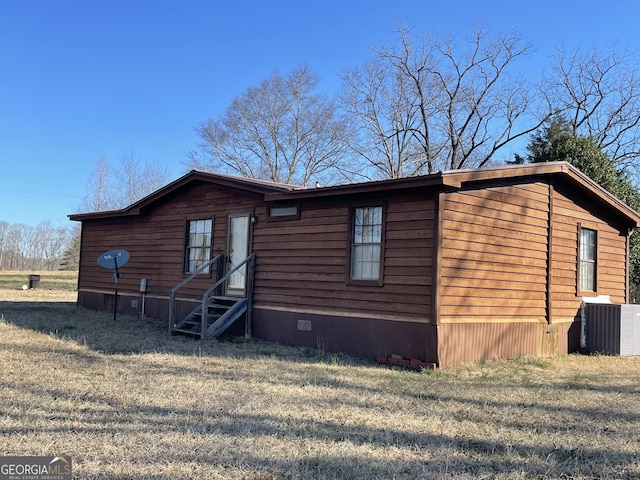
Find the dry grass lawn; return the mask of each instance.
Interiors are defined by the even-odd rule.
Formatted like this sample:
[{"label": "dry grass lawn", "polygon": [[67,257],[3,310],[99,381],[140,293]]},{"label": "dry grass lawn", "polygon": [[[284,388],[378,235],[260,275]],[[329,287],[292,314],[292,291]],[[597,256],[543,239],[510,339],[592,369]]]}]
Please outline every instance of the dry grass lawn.
[{"label": "dry grass lawn", "polygon": [[77,308],[71,288],[22,291],[6,284],[0,287],[0,455],[72,455],[76,479],[375,479],[439,479],[640,478],[640,358],[561,356],[544,360],[524,358],[422,373],[394,370],[344,356],[319,353],[312,349],[288,348],[255,340],[200,341],[167,335],[165,322],[129,317],[112,318],[112,314]]}]

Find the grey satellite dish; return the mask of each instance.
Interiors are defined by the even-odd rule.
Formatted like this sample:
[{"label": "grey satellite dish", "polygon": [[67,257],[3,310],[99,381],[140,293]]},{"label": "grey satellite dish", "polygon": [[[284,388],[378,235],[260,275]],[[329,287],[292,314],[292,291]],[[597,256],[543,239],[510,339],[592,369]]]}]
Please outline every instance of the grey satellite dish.
[{"label": "grey satellite dish", "polygon": [[114,314],[114,320],[116,320],[118,297],[118,282],[121,275],[119,269],[127,263],[130,257],[129,252],[121,249],[116,249],[105,252],[99,255],[97,261],[99,265],[107,269],[114,270],[115,293]]},{"label": "grey satellite dish", "polygon": [[116,249],[102,253],[97,260],[98,264],[104,268],[117,270],[120,267],[124,266],[128,262],[130,255],[128,251],[120,249]]}]

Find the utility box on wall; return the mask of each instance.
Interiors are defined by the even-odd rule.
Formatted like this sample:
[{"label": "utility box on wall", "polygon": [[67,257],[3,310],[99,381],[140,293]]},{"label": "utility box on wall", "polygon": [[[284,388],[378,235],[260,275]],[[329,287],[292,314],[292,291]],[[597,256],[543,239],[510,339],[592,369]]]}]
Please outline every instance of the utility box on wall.
[{"label": "utility box on wall", "polygon": [[620,304],[600,304],[593,303],[585,305],[586,310],[585,321],[586,348],[589,353],[601,353],[609,355],[630,356],[640,355],[640,305]]}]

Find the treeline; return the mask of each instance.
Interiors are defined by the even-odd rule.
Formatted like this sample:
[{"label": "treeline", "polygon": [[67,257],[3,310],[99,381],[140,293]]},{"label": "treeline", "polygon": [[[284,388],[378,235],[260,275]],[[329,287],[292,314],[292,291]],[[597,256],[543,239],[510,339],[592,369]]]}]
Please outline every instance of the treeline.
[{"label": "treeline", "polygon": [[495,35],[481,26],[467,36],[425,34],[401,27],[394,42],[373,49],[363,64],[341,71],[341,87],[334,97],[318,92],[319,77],[305,64],[284,76],[277,71],[235,97],[225,112],[195,127],[200,141],[188,155],[187,167],[300,185],[344,183],[402,177],[502,164],[512,160],[521,142],[538,131],[556,116],[563,116],[572,136],[590,138],[596,148],[605,153],[618,169],[640,178],[640,78],[636,54],[614,46],[603,49],[560,48],[543,63],[530,61],[536,48],[516,32]]},{"label": "treeline", "polygon": [[55,227],[51,221],[44,221],[36,226],[21,224],[11,224],[5,221],[0,221],[0,270],[37,271],[77,270],[79,254],[79,232],[78,228]]},{"label": "treeline", "polygon": [[[0,220],[0,270],[37,271],[78,270],[80,250],[80,225],[76,223],[68,227],[55,226],[50,220],[41,221],[37,226],[22,224],[13,224]],[[75,210],[86,212],[121,208],[134,202],[168,183],[168,172],[156,163],[137,159],[132,152],[124,152],[116,165],[110,165],[106,158],[102,157],[98,160],[96,168],[92,173],[85,198]]]}]

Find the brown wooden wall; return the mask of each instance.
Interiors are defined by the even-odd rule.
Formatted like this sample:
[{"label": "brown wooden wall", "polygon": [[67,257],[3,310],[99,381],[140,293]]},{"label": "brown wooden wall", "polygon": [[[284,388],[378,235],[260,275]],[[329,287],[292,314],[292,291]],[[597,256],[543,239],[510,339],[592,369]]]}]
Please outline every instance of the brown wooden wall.
[{"label": "brown wooden wall", "polygon": [[560,184],[553,188],[553,235],[551,260],[552,268],[552,277],[550,293],[551,303],[551,318],[553,323],[574,321],[580,305],[582,296],[577,290],[578,245],[578,223],[584,227],[594,229],[598,232],[597,295],[611,295],[611,301],[615,303],[626,303],[626,270],[627,266],[626,249],[627,237],[625,231],[621,232],[619,226],[611,225],[611,215],[597,209],[589,199],[581,196]]},{"label": "brown wooden wall", "polygon": [[[129,250],[131,260],[123,267],[119,289],[123,294],[138,292],[141,278],[148,278],[148,295],[168,296],[171,289],[187,276],[182,274],[186,223],[189,219],[214,218],[214,254],[226,251],[228,214],[245,212],[255,214],[257,221],[253,226],[253,250],[257,255],[254,299],[256,306],[300,311],[345,314],[421,322],[430,322],[433,245],[434,241],[434,199],[426,199],[417,193],[386,198],[386,239],[384,253],[384,280],[382,286],[364,286],[348,285],[347,253],[350,245],[349,202],[307,201],[300,204],[300,218],[281,221],[267,221],[267,206],[257,197],[214,186],[202,184],[176,193],[140,216],[84,222],[79,289],[112,292],[114,285],[112,273],[100,267],[96,261],[99,254],[111,249],[122,248]],[[212,284],[210,277],[204,276],[179,291],[178,297],[200,298],[201,292]]]},{"label": "brown wooden wall", "polygon": [[577,292],[578,244],[578,225],[598,230],[598,295],[610,295],[613,303],[624,303],[626,298],[627,239],[624,225],[616,225],[612,211],[604,211],[591,199],[563,184],[554,185],[538,182],[519,185],[497,185],[477,190],[467,189],[445,194],[442,212],[442,240],[439,299],[441,324],[438,330],[438,356],[442,366],[494,357],[512,356],[518,354],[540,355],[571,352],[578,348],[579,332],[578,314],[583,292]]},{"label": "brown wooden wall", "polygon": [[386,239],[384,253],[384,280],[382,286],[361,286],[348,284],[348,250],[350,246],[349,203],[306,201],[300,205],[300,218],[285,221],[265,222],[261,213],[254,230],[254,248],[257,258],[254,297],[256,308],[265,307],[312,313],[332,314],[414,321],[428,323],[431,315],[432,262],[434,247],[434,201],[432,196],[427,199],[417,194],[386,197]]},{"label": "brown wooden wall", "polygon": [[546,322],[546,299],[548,224],[549,211],[548,186],[543,183],[516,185],[501,185],[497,183],[481,189],[468,189],[445,194],[442,215],[442,244],[440,266],[440,323]]},{"label": "brown wooden wall", "polygon": [[[331,339],[328,349],[371,355],[410,352],[445,366],[497,356],[566,352],[576,348],[575,318],[581,298],[576,288],[578,224],[598,230],[598,294],[610,295],[613,302],[626,302],[627,237],[624,225],[611,224],[612,211],[601,212],[592,200],[558,182],[505,179],[438,193],[430,189],[408,189],[379,193],[379,199],[357,195],[301,199],[298,218],[268,220],[267,207],[261,195],[196,181],[161,198],[138,216],[83,221],[79,303],[109,309],[114,286],[112,272],[97,265],[97,255],[111,249],[126,248],[132,257],[123,269],[118,291],[127,298],[126,313],[136,313],[130,304],[138,298],[140,279],[148,278],[149,314],[165,309],[170,290],[183,279],[184,246],[187,220],[214,218],[213,255],[227,250],[228,215],[248,212],[257,218],[252,225],[252,250],[256,255],[254,299],[257,336],[313,345],[318,336],[297,328],[297,320],[312,321],[314,332]],[[349,282],[350,208],[363,204],[385,206],[383,280],[382,285],[359,285]],[[212,276],[202,276],[178,293],[180,299],[197,299],[212,283]],[[407,351],[390,351],[405,345]],[[180,309],[192,306],[183,300]]]},{"label": "brown wooden wall", "polygon": [[[83,226],[79,289],[113,291],[114,285],[112,273],[97,264],[98,255],[110,249],[124,248],[130,252],[130,261],[121,269],[122,277],[118,287],[123,293],[138,292],[141,278],[148,278],[148,295],[168,296],[171,289],[187,276],[183,273],[186,226],[188,220],[214,218],[214,255],[226,250],[228,222],[228,213],[252,213],[260,202],[252,195],[206,184],[191,185],[189,189],[176,192],[162,202],[154,204],[153,208],[141,216],[127,217],[111,220],[105,219],[97,221],[85,220]],[[178,292],[178,296],[198,298],[212,284],[210,276],[203,276]]]}]

